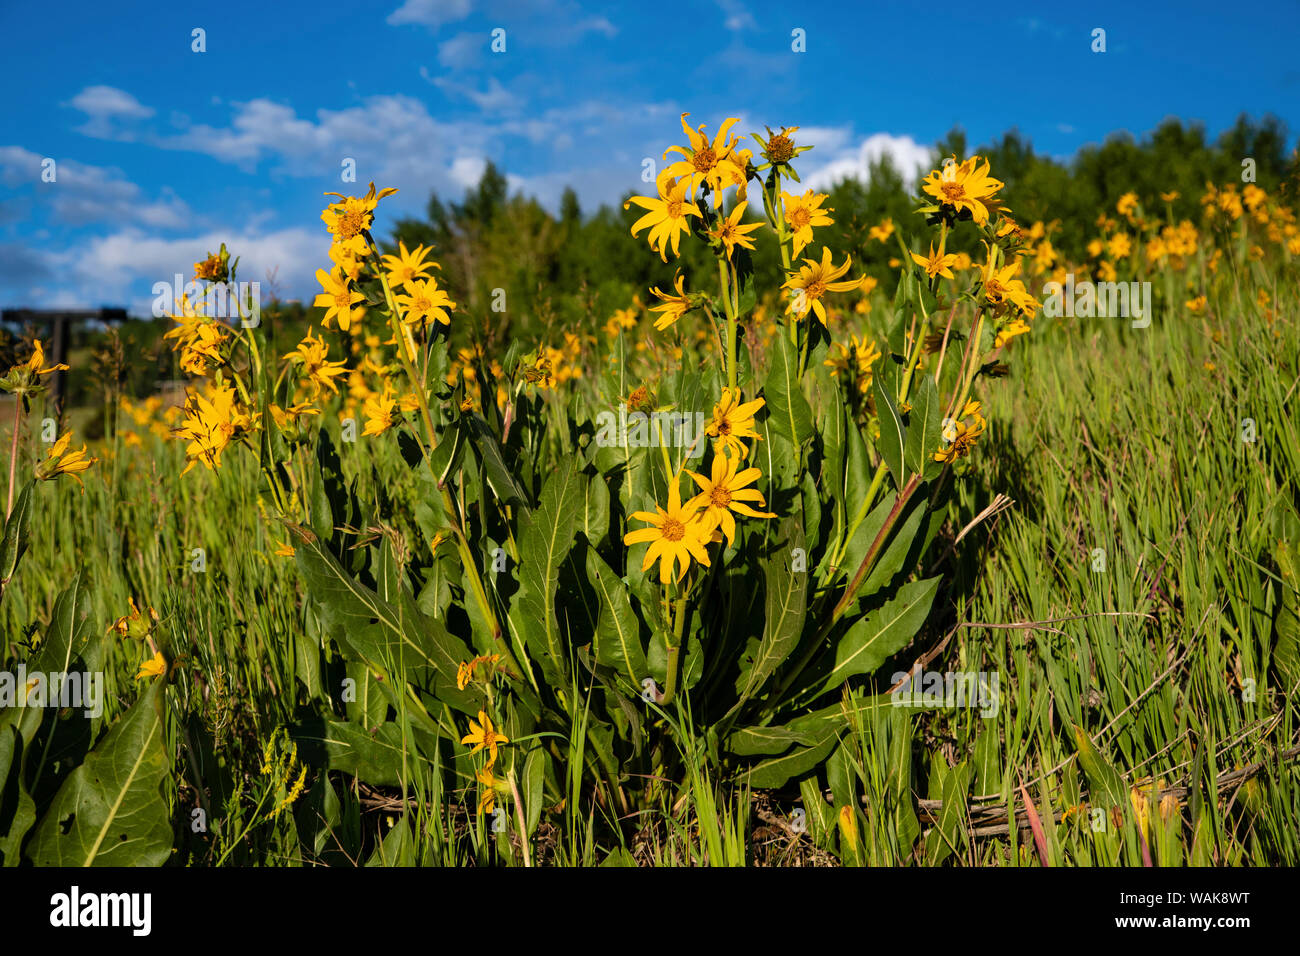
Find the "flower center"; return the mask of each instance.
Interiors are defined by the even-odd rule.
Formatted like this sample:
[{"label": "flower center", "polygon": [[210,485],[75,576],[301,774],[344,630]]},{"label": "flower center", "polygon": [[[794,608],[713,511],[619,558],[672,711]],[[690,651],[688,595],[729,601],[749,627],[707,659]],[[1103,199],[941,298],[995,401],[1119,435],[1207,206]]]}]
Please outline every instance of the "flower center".
[{"label": "flower center", "polygon": [[697,171],[704,172],[709,170],[716,164],[717,160],[715,151],[711,147],[707,147],[694,153],[692,160],[694,166]]},{"label": "flower center", "polygon": [[336,308],[345,312],[349,310],[350,306],[350,295],[346,291],[334,294],[334,302]]},{"label": "flower center", "polygon": [[710,501],[713,506],[724,509],[728,508],[732,497],[729,489],[723,486],[715,486],[710,493]]},{"label": "flower center", "polygon": [[684,537],[685,531],[685,527],[682,522],[674,518],[668,518],[661,527],[661,532],[664,538],[671,542],[675,542],[679,541]]},{"label": "flower center", "polygon": [[803,229],[809,225],[811,218],[811,214],[809,210],[805,208],[798,208],[791,213],[791,224],[797,229]]},{"label": "flower center", "polygon": [[792,140],[788,136],[781,134],[776,134],[771,137],[768,144],[768,158],[775,163],[783,163],[792,158],[794,145]]},{"label": "flower center", "polygon": [[669,218],[676,219],[681,218],[683,202],[680,200],[672,200],[667,203],[667,211]]},{"label": "flower center", "polygon": [[806,297],[810,299],[820,299],[825,291],[825,281],[818,279],[809,284],[805,290]]},{"label": "flower center", "polygon": [[732,426],[729,420],[723,419],[720,423],[719,421],[717,428],[720,435],[725,436],[729,436],[732,431]]},{"label": "flower center", "polygon": [[360,233],[365,227],[366,214],[362,209],[346,209],[339,215],[337,225],[339,235],[344,239],[351,239]]},{"label": "flower center", "polygon": [[965,191],[964,187],[961,183],[950,181],[946,181],[941,184],[940,188],[947,202],[954,204],[965,199]]},{"label": "flower center", "polygon": [[421,313],[428,312],[431,308],[431,304],[428,298],[420,297],[414,300],[414,311]]}]

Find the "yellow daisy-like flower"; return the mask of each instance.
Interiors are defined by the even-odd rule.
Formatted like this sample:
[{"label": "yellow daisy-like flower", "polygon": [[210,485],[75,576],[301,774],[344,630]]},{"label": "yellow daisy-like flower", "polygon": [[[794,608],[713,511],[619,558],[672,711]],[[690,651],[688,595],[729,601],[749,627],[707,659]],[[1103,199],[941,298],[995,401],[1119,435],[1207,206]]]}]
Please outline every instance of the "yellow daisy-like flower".
[{"label": "yellow daisy-like flower", "polygon": [[933,458],[936,462],[950,463],[968,454],[973,447],[977,439],[986,430],[986,422],[981,413],[981,403],[977,401],[968,401],[964,407],[959,420],[946,422],[942,437],[948,446],[934,453]]},{"label": "yellow daisy-like flower", "polygon": [[989,206],[997,207],[997,203],[991,201],[996,193],[1004,184],[989,175],[990,165],[986,159],[982,167],[978,165],[980,157],[974,155],[959,165],[955,161],[944,165],[943,169],[932,171],[922,183],[923,191],[936,199],[943,206],[949,208],[957,215],[968,211],[976,224],[982,226],[987,222],[989,215]]},{"label": "yellow daisy-like flower", "polygon": [[666,150],[663,157],[666,162],[669,153],[676,152],[684,158],[669,165],[664,171],[664,175],[682,179],[691,194],[701,181],[709,185],[713,195],[713,205],[715,209],[720,205],[724,189],[735,182],[735,163],[728,163],[736,143],[735,138],[728,139],[728,132],[732,126],[739,122],[739,118],[730,118],[724,121],[712,143],[705,134],[706,127],[702,125],[696,130],[692,130],[685,122],[690,113],[682,113],[681,124],[690,144],[689,148],[673,145]]},{"label": "yellow daisy-like flower", "polygon": [[210,471],[220,467],[221,454],[231,441],[253,424],[250,416],[238,407],[235,389],[230,387],[213,388],[209,395],[189,396],[186,407],[186,418],[176,432],[179,437],[191,439],[186,449],[188,463],[182,474],[186,473],[201,461]]},{"label": "yellow daisy-like flower", "polygon": [[656,329],[661,331],[676,323],[691,307],[689,296],[684,290],[684,277],[679,270],[675,277],[675,295],[663,292],[656,287],[650,290],[654,295],[663,300],[661,304],[649,307],[649,311],[662,313],[655,320],[654,325]]},{"label": "yellow daisy-like flower", "polygon": [[411,293],[407,295],[396,295],[395,301],[403,311],[402,321],[409,325],[420,324],[427,326],[435,322],[450,326],[449,310],[457,308],[446,292],[438,287],[434,279],[420,281],[412,281],[407,287]]},{"label": "yellow daisy-like flower", "polygon": [[351,288],[341,269],[337,269],[331,274],[322,269],[317,269],[316,276],[324,291],[318,294],[313,302],[313,306],[327,308],[321,325],[330,329],[332,320],[337,320],[339,329],[345,332],[349,330],[352,322],[361,318],[365,314],[365,309],[356,305],[364,300],[364,296]]},{"label": "yellow daisy-like flower", "polygon": [[396,188],[385,188],[376,195],[375,184],[371,181],[367,194],[363,197],[350,197],[339,193],[327,192],[325,196],[337,196],[340,202],[332,203],[320,214],[335,242],[348,242],[360,237],[371,228],[373,221],[373,212],[377,205],[378,201],[396,192]]},{"label": "yellow daisy-like flower", "polygon": [[69,366],[65,364],[56,364],[42,368],[45,363],[45,355],[41,339],[35,339],[33,345],[33,351],[25,365],[30,373],[37,376],[50,374],[60,371],[69,371]]},{"label": "yellow daisy-like flower", "polygon": [[703,505],[693,500],[683,506],[677,482],[676,478],[670,482],[667,509],[656,506],[656,513],[640,511],[633,513],[631,518],[649,523],[651,527],[630,531],[624,537],[625,546],[651,541],[642,564],[642,572],[646,571],[658,560],[660,564],[660,583],[667,584],[671,580],[674,564],[678,566],[676,580],[680,581],[690,566],[692,558],[707,568],[710,564],[705,545],[712,537],[712,527],[696,520]]},{"label": "yellow daisy-like flower", "polygon": [[328,351],[328,344],[321,339],[315,338],[310,328],[306,336],[298,345],[296,349],[282,357],[301,365],[301,371],[312,385],[312,395],[318,395],[323,388],[336,395],[338,390],[333,378],[346,373],[346,361],[328,362],[326,358]]},{"label": "yellow daisy-like flower", "polygon": [[857,388],[860,393],[865,394],[869,391],[873,380],[873,365],[883,354],[872,341],[860,342],[855,335],[851,335],[849,347],[838,342],[832,343],[829,354],[823,365],[831,369],[830,375],[837,377],[842,372],[846,374],[854,374]]},{"label": "yellow daisy-like flower", "polygon": [[739,458],[715,454],[712,461],[711,474],[708,478],[693,472],[687,472],[701,490],[688,504],[698,504],[705,508],[701,519],[710,526],[719,528],[730,546],[734,541],[736,525],[732,512],[756,518],[775,518],[775,513],[756,511],[746,502],[754,502],[760,507],[765,507],[765,499],[757,489],[744,487],[761,477],[760,469],[751,467],[738,472]]},{"label": "yellow daisy-like flower", "polygon": [[624,205],[625,210],[633,203],[648,211],[630,227],[634,238],[643,229],[649,227],[648,241],[652,250],[659,253],[663,261],[667,262],[667,251],[670,244],[674,255],[678,256],[681,235],[689,232],[688,216],[702,217],[702,213],[698,206],[686,197],[692,181],[687,176],[672,184],[671,177],[665,170],[657,179],[658,197],[632,196]]},{"label": "yellow daisy-like flower", "polygon": [[148,677],[157,677],[163,675],[167,669],[166,661],[161,651],[157,651],[151,659],[142,663],[134,679],[137,680]]},{"label": "yellow daisy-like flower", "polygon": [[807,189],[801,197],[782,191],[784,220],[793,232],[793,255],[798,256],[813,240],[812,228],[833,224],[833,220],[826,214],[835,210],[828,208],[823,209],[821,204],[828,198],[828,194],[814,194],[813,189]]},{"label": "yellow daisy-like flower", "polygon": [[483,815],[493,815],[495,810],[496,790],[496,780],[490,766],[476,773],[476,778],[482,787],[478,804],[477,813]]},{"label": "yellow daisy-like flower", "polygon": [[936,252],[931,242],[928,256],[922,256],[914,252],[910,254],[914,261],[925,269],[931,280],[936,277],[955,278],[954,274],[951,270],[951,266],[956,262],[957,258],[955,254],[944,254]]},{"label": "yellow daisy-like flower", "polygon": [[988,304],[993,307],[994,313],[999,315],[1005,312],[1008,307],[1013,307],[1026,316],[1032,317],[1039,306],[1038,302],[1028,291],[1021,280],[1016,278],[1022,265],[1021,261],[1017,260],[1000,268],[994,268],[993,260],[989,260],[982,271],[984,297]]},{"label": "yellow daisy-like flower", "polygon": [[761,441],[761,436],[756,432],[754,416],[765,404],[765,400],[761,398],[742,404],[740,391],[724,387],[719,402],[714,406],[711,420],[706,427],[706,434],[714,439],[714,451],[718,454],[725,453],[747,459],[749,450],[742,439],[751,438]]},{"label": "yellow daisy-like flower", "polygon": [[895,228],[891,218],[886,218],[881,223],[876,226],[871,227],[868,231],[868,236],[870,240],[877,240],[883,243],[887,242],[893,234]]},{"label": "yellow daisy-like flower", "polygon": [[498,755],[497,747],[506,744],[510,741],[504,735],[497,732],[494,728],[490,718],[484,711],[480,709],[477,722],[472,719],[469,720],[470,732],[461,739],[461,744],[474,744],[471,754],[487,749],[489,756],[487,767],[490,768],[494,765]]},{"label": "yellow daisy-like flower", "polygon": [[1119,199],[1116,207],[1119,214],[1129,218],[1136,210],[1138,205],[1138,197],[1136,193],[1132,192],[1125,192]]},{"label": "yellow daisy-like flower", "polygon": [[63,434],[53,445],[47,455],[46,459],[37,465],[35,475],[38,480],[52,480],[63,474],[69,474],[81,484],[80,474],[85,472],[99,460],[87,455],[87,446],[83,444],[81,450],[68,452],[73,432],[69,431]]},{"label": "yellow daisy-like flower", "polygon": [[417,279],[428,278],[430,268],[440,268],[436,262],[425,261],[426,256],[432,251],[421,244],[413,251],[408,251],[404,243],[400,241],[398,254],[388,254],[381,259],[386,272],[386,278],[391,288],[410,287]]},{"label": "yellow daisy-like flower", "polygon": [[998,331],[995,337],[994,344],[995,349],[1001,348],[1011,339],[1015,337],[1030,332],[1030,326],[1022,319],[1017,318]]},{"label": "yellow daisy-like flower", "polygon": [[707,233],[713,239],[721,243],[725,249],[727,258],[730,260],[737,245],[750,250],[754,249],[753,241],[748,234],[762,227],[763,223],[742,224],[741,220],[747,207],[747,202],[738,202],[727,218],[719,218],[716,226]]},{"label": "yellow daisy-like flower", "polygon": [[363,435],[370,436],[382,434],[396,423],[397,417],[394,411],[397,403],[391,392],[391,386],[386,382],[383,394],[373,394],[366,398],[363,407],[363,415],[365,419],[365,426],[363,430]]},{"label": "yellow daisy-like flower", "polygon": [[786,314],[794,314],[797,319],[803,319],[811,309],[824,326],[827,322],[825,309],[821,300],[827,292],[840,292],[860,287],[860,279],[834,281],[847,272],[851,265],[851,257],[847,257],[844,264],[837,267],[832,265],[830,248],[824,246],[821,262],[805,258],[806,265],[796,273],[790,273],[782,288],[790,291],[790,300]]}]

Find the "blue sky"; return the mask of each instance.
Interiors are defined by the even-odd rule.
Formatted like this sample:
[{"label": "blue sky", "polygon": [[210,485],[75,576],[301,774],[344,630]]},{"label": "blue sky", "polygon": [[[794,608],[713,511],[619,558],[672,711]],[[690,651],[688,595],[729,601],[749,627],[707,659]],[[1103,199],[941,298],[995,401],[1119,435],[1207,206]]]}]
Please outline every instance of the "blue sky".
[{"label": "blue sky", "polygon": [[[714,130],[726,116],[742,117],[741,130],[798,124],[800,141],[818,145],[798,166],[816,186],[865,169],[867,159],[886,150],[906,166],[925,162],[932,143],[958,123],[975,145],[1015,126],[1042,152],[1063,158],[1119,129],[1143,135],[1168,115],[1202,122],[1215,135],[1242,113],[1274,113],[1300,131],[1300,3],[1257,3],[1234,8],[1220,2],[978,5],[789,2],[601,3],[591,0],[389,0],[385,2],[67,3],[57,7],[0,0],[7,84],[0,135],[0,306],[116,305],[147,313],[152,284],[184,271],[223,240],[241,257],[241,279],[266,281],[271,270],[285,298],[313,295],[315,269],[327,265],[328,237],[319,218],[325,191],[363,191],[368,180],[401,189],[381,206],[380,233],[400,215],[419,215],[432,191],[458,199],[489,157],[508,172],[512,185],[554,207],[565,184],[575,186],[586,210],[641,189],[642,160],[681,140],[680,113]],[[355,159],[359,189],[340,180],[342,162]],[[1106,53],[1092,53],[1092,29],[1106,29]],[[40,181],[45,158],[56,160],[57,181]],[[490,50],[495,28],[505,29],[505,53]],[[194,28],[205,30],[206,52],[192,51]],[[791,50],[794,29],[804,30],[806,51]]]}]

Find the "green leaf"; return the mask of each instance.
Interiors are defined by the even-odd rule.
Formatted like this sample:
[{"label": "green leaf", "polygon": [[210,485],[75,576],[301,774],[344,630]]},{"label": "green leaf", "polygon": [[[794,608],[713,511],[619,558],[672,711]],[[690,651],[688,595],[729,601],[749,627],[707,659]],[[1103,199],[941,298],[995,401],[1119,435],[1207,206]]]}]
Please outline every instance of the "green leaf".
[{"label": "green leaf", "polygon": [[797,517],[789,516],[782,521],[779,534],[780,543],[764,563],[765,593],[765,616],[764,631],[751,665],[742,672],[737,684],[739,699],[732,709],[733,713],[759,691],[767,680],[795,649],[803,632],[807,608],[808,572],[792,570],[792,550],[804,547],[803,527]]},{"label": "green leaf", "polygon": [[409,774],[419,761],[413,741],[409,737],[404,739],[401,726],[394,722],[386,722],[371,730],[347,721],[324,721],[295,728],[291,735],[298,744],[303,761],[324,770],[337,770],[373,786],[401,786],[404,766]]},{"label": "green leaf", "polygon": [[527,512],[529,508],[528,497],[505,463],[501,448],[496,438],[491,432],[485,420],[476,414],[462,416],[460,421],[467,430],[475,445],[483,462],[487,482],[500,503]]},{"label": "green leaf", "polygon": [[880,427],[880,437],[878,449],[897,486],[901,489],[906,480],[903,461],[903,452],[906,442],[904,425],[890,392],[883,387],[880,380],[876,378],[873,382],[873,388]]},{"label": "green leaf", "polygon": [[771,363],[764,385],[763,393],[773,430],[784,437],[797,447],[812,437],[813,431],[812,411],[802,391],[798,374],[798,359],[793,346],[786,335],[778,335],[770,353]]},{"label": "green leaf", "polygon": [[1105,807],[1124,806],[1127,802],[1128,787],[1120,773],[1099,751],[1083,728],[1077,725],[1073,728],[1080,763],[1089,782],[1091,803]]},{"label": "green leaf", "polygon": [[30,529],[31,496],[35,481],[31,479],[21,490],[15,500],[13,509],[5,524],[3,539],[0,539],[0,592],[1,594],[15,573],[18,562],[26,548]]},{"label": "green leaf", "polygon": [[933,459],[933,454],[941,447],[942,413],[941,402],[933,380],[929,375],[922,374],[911,400],[911,409],[908,414],[907,441],[905,452],[905,466],[910,473],[926,476],[936,474],[942,465]]},{"label": "green leaf", "polygon": [[806,772],[817,766],[830,752],[837,742],[836,736],[829,736],[824,740],[811,747],[800,747],[789,753],[762,761],[749,770],[743,777],[749,786],[755,788],[774,788],[782,786],[792,777]]},{"label": "green leaf", "polygon": [[594,637],[596,659],[599,663],[613,668],[628,679],[633,687],[637,688],[648,674],[645,652],[640,639],[638,618],[631,605],[627,587],[593,548],[587,548],[586,573],[599,601],[599,617]]},{"label": "green leaf", "polygon": [[838,686],[852,675],[872,673],[889,657],[907,645],[919,631],[929,613],[941,576],[910,582],[899,589],[896,596],[852,625],[837,644],[834,667],[820,688],[821,693]]},{"label": "green leaf", "polygon": [[165,680],[155,679],[130,709],[65,780],[33,834],[29,854],[36,866],[159,866],[170,857],[174,837],[162,788],[171,767],[164,744],[162,709]]},{"label": "green leaf", "polygon": [[561,635],[557,618],[557,593],[560,568],[569,553],[578,521],[578,515],[585,502],[585,480],[573,463],[551,475],[544,486],[539,502],[520,537],[520,589],[510,608],[510,622],[524,637],[525,644],[531,656],[540,663],[544,676],[555,686],[567,688],[568,661],[566,644]]}]

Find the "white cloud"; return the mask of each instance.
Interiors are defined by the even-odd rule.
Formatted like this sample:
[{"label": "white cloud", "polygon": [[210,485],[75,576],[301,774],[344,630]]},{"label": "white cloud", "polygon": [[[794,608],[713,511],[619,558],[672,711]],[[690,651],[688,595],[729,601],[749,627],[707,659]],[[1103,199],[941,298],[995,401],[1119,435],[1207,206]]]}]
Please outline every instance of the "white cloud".
[{"label": "white cloud", "polygon": [[725,28],[732,31],[751,30],[757,29],[756,22],[744,4],[737,0],[717,0],[718,4],[724,14],[724,24]]},{"label": "white cloud", "polygon": [[97,138],[131,138],[129,131],[122,127],[130,125],[131,121],[148,119],[155,114],[155,110],[139,102],[132,94],[120,89],[104,85],[94,85],[85,88],[72,98],[69,105],[85,114],[88,120],[76,130],[85,135]]},{"label": "white cloud", "polygon": [[469,100],[482,111],[490,113],[516,112],[523,106],[524,100],[505,88],[496,77],[489,77],[486,91],[481,91],[470,85],[459,83],[445,77],[432,77],[431,82],[444,92],[463,97]]},{"label": "white cloud", "polygon": [[[480,65],[489,41],[488,35],[480,32],[462,32],[438,45],[438,60],[442,66],[454,69],[466,69]],[[422,66],[421,71],[423,76],[425,71]]]},{"label": "white cloud", "polygon": [[31,183],[35,185],[34,200],[51,211],[53,220],[74,226],[107,223],[119,228],[126,224],[158,229],[180,228],[193,219],[189,206],[164,186],[158,199],[148,200],[138,185],[127,180],[120,169],[85,164],[74,160],[55,160],[55,182],[41,182],[41,156],[18,146],[0,147],[0,181],[11,187]]},{"label": "white cloud", "polygon": [[394,26],[410,24],[424,25],[436,29],[443,24],[462,20],[469,16],[473,4],[468,0],[406,0],[401,6],[387,17],[386,22]]},{"label": "white cloud", "polygon": [[[869,179],[870,165],[887,155],[909,188],[916,183],[918,171],[922,173],[933,165],[932,149],[918,143],[909,136],[895,136],[885,133],[876,133],[860,141],[857,145],[826,151],[835,155],[817,157],[827,161],[805,175],[800,173],[806,187],[824,191],[843,179],[852,177],[866,183]],[[811,160],[822,150],[817,150],[806,155]]]}]

